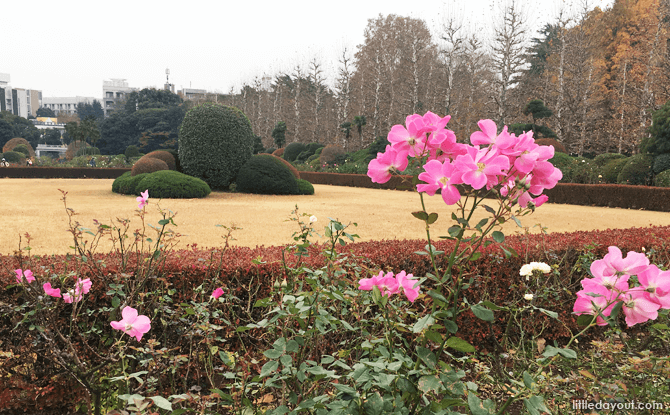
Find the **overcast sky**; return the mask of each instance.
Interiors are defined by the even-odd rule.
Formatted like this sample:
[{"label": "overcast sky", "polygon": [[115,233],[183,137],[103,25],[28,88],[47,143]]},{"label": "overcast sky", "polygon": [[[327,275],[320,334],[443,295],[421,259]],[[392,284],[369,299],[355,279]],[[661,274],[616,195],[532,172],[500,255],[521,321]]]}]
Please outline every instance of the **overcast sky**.
[{"label": "overcast sky", "polygon": [[[87,1],[8,1],[0,7],[0,73],[10,73],[12,87],[42,90],[45,97],[62,97],[83,96],[102,98],[102,80],[122,77],[133,87],[163,87],[166,68],[170,68],[170,81],[178,89],[190,87],[212,91],[227,92],[264,74],[272,76],[282,71],[291,71],[297,64],[306,67],[314,56],[321,62],[332,85],[338,58],[345,46],[353,53],[362,41],[367,21],[380,15],[394,14],[424,19],[435,36],[446,16],[457,15],[471,31],[487,34],[502,0],[344,0],[328,2],[287,0],[255,1],[216,1],[193,0],[176,2],[147,0]],[[547,22],[554,22],[562,7],[574,14],[582,0],[516,0],[525,5],[529,28],[533,34]],[[589,0],[590,7],[609,8],[614,0]]]}]

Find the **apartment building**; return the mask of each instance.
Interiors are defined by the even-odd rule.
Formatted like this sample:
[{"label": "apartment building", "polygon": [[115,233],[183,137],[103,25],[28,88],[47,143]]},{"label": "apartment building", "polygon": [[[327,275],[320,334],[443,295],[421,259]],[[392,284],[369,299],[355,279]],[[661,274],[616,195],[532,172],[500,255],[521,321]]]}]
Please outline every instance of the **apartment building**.
[{"label": "apartment building", "polygon": [[15,115],[27,118],[31,116],[35,118],[37,110],[42,104],[42,91],[22,88],[13,88],[10,84],[10,74],[0,73],[0,111],[8,111]]},{"label": "apartment building", "polygon": [[75,97],[44,97],[42,101],[43,107],[53,110],[56,115],[75,115],[78,103],[91,104],[98,98],[77,96]]},{"label": "apartment building", "polygon": [[106,118],[110,112],[115,109],[116,103],[124,98],[128,93],[139,90],[137,88],[129,87],[125,79],[111,79],[103,82],[103,107]]}]

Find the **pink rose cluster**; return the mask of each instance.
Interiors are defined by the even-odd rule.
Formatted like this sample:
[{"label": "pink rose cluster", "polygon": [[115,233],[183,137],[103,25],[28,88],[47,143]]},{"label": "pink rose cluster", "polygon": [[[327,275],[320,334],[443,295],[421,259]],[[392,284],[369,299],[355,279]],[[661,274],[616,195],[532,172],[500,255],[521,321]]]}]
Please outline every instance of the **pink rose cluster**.
[{"label": "pink rose cluster", "polygon": [[391,295],[399,293],[401,289],[409,301],[414,302],[419,294],[420,288],[418,284],[418,280],[413,279],[413,274],[408,274],[404,271],[402,271],[396,275],[391,272],[385,274],[381,270],[378,275],[371,278],[364,278],[359,281],[359,290],[373,290],[374,285],[378,287],[382,295],[390,297]]},{"label": "pink rose cluster", "polygon": [[524,208],[530,203],[539,206],[547,200],[547,196],[541,194],[546,189],[553,188],[562,177],[562,172],[547,161],[554,156],[554,147],[536,145],[531,131],[518,136],[508,132],[506,125],[498,135],[496,124],[491,120],[480,120],[478,124],[481,130],[473,133],[470,138],[471,144],[458,143],[453,131],[446,129],[450,116],[442,118],[428,111],[424,116],[416,114],[406,117],[406,125],[394,125],[388,135],[389,146],[368,165],[368,175],[375,183],[385,183],[390,179],[392,172],[403,172],[409,164],[408,157],[416,157],[424,161],[423,170],[417,177],[425,183],[417,185],[417,190],[432,196],[439,190],[445,203],[451,205],[457,203],[461,196],[456,184],[465,184],[477,189],[497,187],[501,194]]},{"label": "pink rose cluster", "polygon": [[[628,327],[650,320],[655,320],[658,316],[658,309],[670,309],[670,271],[662,271],[655,265],[650,265],[649,261],[645,254],[630,251],[624,259],[621,250],[614,246],[609,246],[607,255],[603,259],[594,261],[591,265],[590,269],[594,278],[586,278],[581,282],[583,289],[577,292],[577,299],[573,308],[575,314],[599,315],[596,321],[597,325],[608,325],[602,316],[609,316],[616,303],[623,302],[622,309]],[[638,283],[634,287],[629,284],[631,275],[636,275]]]},{"label": "pink rose cluster", "polygon": [[[87,294],[90,290],[92,283],[89,279],[81,279],[77,278],[74,289],[67,292],[61,295],[61,290],[57,288],[53,288],[49,282],[43,284],[43,289],[46,295],[58,298],[63,298],[64,303],[75,303],[81,301],[83,298],[83,294]],[[20,284],[24,277],[29,284],[36,280],[31,270],[15,269],[16,277],[16,281]]]}]

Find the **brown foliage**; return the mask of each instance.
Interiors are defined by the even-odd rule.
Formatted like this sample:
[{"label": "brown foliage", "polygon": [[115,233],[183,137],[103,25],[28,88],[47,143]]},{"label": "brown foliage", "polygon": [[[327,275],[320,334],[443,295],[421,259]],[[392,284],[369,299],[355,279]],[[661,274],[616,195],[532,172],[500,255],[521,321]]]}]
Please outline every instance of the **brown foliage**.
[{"label": "brown foliage", "polygon": [[163,170],[170,170],[166,162],[158,158],[148,157],[145,156],[136,161],[131,170],[131,175],[135,176],[142,173],[150,173]]},{"label": "brown foliage", "polygon": [[163,150],[156,150],[149,153],[142,157],[154,158],[159,159],[165,162],[170,170],[176,170],[176,161],[173,155],[167,151]]},{"label": "brown foliage", "polygon": [[554,147],[555,152],[560,152],[568,154],[567,150],[566,150],[565,146],[556,140],[551,138],[541,138],[535,140],[535,143],[539,145],[545,146],[549,146],[550,145]]},{"label": "brown foliage", "polygon": [[2,149],[3,154],[5,152],[11,151],[18,145],[24,144],[28,148],[31,158],[35,158],[35,153],[32,147],[29,142],[25,139],[20,137],[15,137],[17,138],[13,138],[6,142]]},{"label": "brown foliage", "polygon": [[283,148],[281,148],[276,150],[271,154],[278,157],[281,157],[283,154],[285,149]]},{"label": "brown foliage", "polygon": [[335,145],[327,145],[322,151],[320,155],[320,159],[321,163],[332,164],[335,160],[338,155],[346,154],[346,151],[341,146]]},{"label": "brown foliage", "polygon": [[72,141],[68,146],[68,147],[65,154],[65,158],[68,160],[72,160],[75,156],[78,150],[86,147],[90,147],[89,143],[85,143]]}]

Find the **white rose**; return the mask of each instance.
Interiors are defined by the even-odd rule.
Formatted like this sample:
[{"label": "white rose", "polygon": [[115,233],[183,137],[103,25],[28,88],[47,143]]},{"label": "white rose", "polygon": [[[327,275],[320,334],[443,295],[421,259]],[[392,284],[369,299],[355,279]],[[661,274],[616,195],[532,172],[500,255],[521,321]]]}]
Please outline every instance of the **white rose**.
[{"label": "white rose", "polygon": [[309,218],[310,223],[314,223],[317,222],[317,217],[313,215]]},{"label": "white rose", "polygon": [[528,301],[532,301],[533,297],[533,294],[525,294],[524,297],[524,299]]}]

